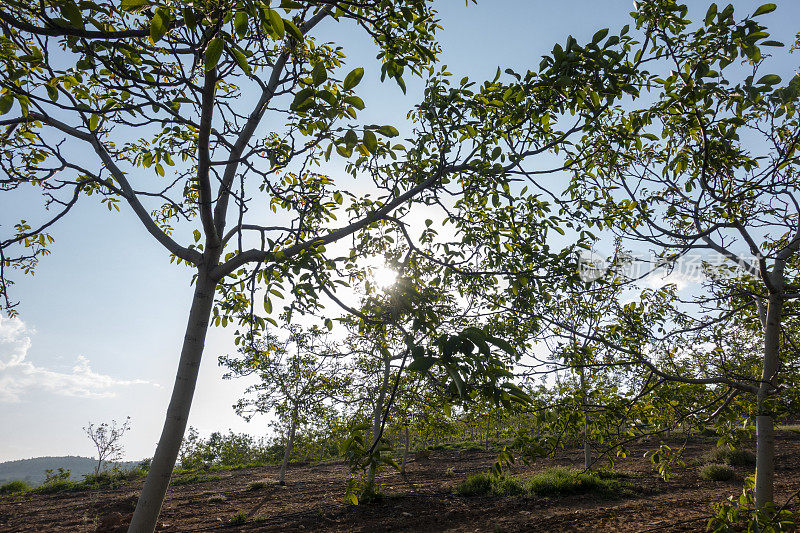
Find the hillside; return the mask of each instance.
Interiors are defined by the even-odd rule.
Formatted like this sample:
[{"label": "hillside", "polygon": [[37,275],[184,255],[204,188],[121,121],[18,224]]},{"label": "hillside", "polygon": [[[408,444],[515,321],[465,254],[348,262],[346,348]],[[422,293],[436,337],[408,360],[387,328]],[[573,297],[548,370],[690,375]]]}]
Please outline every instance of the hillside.
[{"label": "hillside", "polygon": [[[181,473],[174,477],[159,522],[158,531],[317,531],[333,533],[380,531],[522,532],[533,531],[611,531],[628,533],[650,531],[702,531],[711,516],[714,504],[741,495],[743,478],[752,472],[752,466],[736,466],[734,478],[720,482],[701,478],[699,472],[708,452],[714,449],[714,439],[698,439],[690,442],[674,440],[669,443],[677,449],[685,445],[686,466],[678,466],[669,482],[662,481],[642,453],[653,448],[653,442],[632,444],[628,457],[620,459],[614,468],[626,490],[611,494],[582,490],[578,484],[568,491],[546,486],[539,487],[541,494],[514,495],[510,489],[499,495],[464,494],[455,492],[469,476],[487,471],[497,458],[496,452],[447,449],[417,452],[411,456],[405,477],[390,469],[382,469],[377,478],[384,498],[355,506],[344,501],[349,468],[337,460],[290,466],[285,487],[276,484],[277,466]],[[135,505],[142,480],[135,480],[113,488],[48,494],[36,493],[0,495],[0,532],[51,532],[55,531],[124,532]],[[776,499],[785,503],[800,487],[799,436],[786,432],[777,436]],[[530,476],[555,466],[579,469],[582,461],[582,449],[568,449],[529,465],[517,462],[512,471],[515,476]],[[797,511],[800,504],[794,498],[786,508]]]},{"label": "hillside", "polygon": [[[33,486],[37,486],[43,482],[45,477],[45,470],[63,468],[71,471],[72,478],[80,480],[83,475],[93,472],[96,465],[96,459],[77,456],[68,456],[52,457],[48,456],[4,462],[0,463],[0,485],[10,481],[19,480],[24,481]],[[139,463],[134,461],[117,463],[122,468],[131,468]],[[112,468],[115,463],[108,463],[106,468]]]}]

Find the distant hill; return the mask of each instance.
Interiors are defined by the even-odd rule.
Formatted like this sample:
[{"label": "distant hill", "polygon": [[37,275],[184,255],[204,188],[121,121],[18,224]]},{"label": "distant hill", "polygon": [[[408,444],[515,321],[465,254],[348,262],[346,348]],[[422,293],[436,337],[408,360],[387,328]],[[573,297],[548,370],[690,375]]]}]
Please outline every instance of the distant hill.
[{"label": "distant hill", "polygon": [[[64,456],[60,457],[42,457],[4,462],[0,463],[0,485],[15,480],[24,481],[33,486],[41,485],[45,478],[45,470],[62,468],[70,470],[73,479],[81,480],[83,475],[94,472],[96,464],[96,459],[76,456]],[[126,469],[136,466],[139,462],[133,461],[117,463],[119,467]],[[105,463],[104,468],[111,469],[115,463]]]}]

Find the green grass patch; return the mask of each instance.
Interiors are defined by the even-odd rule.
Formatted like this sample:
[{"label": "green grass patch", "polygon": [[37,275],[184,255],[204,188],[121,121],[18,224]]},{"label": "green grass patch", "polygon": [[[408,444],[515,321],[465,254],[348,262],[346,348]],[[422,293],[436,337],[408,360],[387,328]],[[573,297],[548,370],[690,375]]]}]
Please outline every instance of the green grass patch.
[{"label": "green grass patch", "polygon": [[701,479],[712,481],[729,481],[733,479],[735,475],[735,471],[731,466],[723,464],[708,464],[701,468],[699,475]]},{"label": "green grass patch", "polygon": [[249,484],[247,488],[247,491],[257,491],[266,488],[267,484],[267,482],[262,480],[260,481],[254,481]]},{"label": "green grass patch", "polygon": [[592,473],[580,473],[564,468],[551,468],[529,477],[515,476],[496,477],[487,472],[471,476],[456,488],[456,493],[463,496],[491,495],[496,496],[563,496],[575,494],[593,494],[605,497],[620,497],[630,492],[621,480],[624,475],[609,471],[604,471]]},{"label": "green grass patch", "polygon": [[240,512],[233,515],[227,522],[231,525],[242,525],[246,523],[248,519],[247,513],[243,512]]},{"label": "green grass patch", "polygon": [[748,450],[740,449],[736,449],[732,450],[727,447],[718,447],[707,452],[701,456],[701,462],[707,464],[725,464],[736,467],[751,467],[755,465],[756,459],[754,453]]},{"label": "green grass patch", "polygon": [[220,476],[200,474],[195,474],[174,479],[170,480],[170,486],[175,486],[207,482],[214,481],[221,479]]}]

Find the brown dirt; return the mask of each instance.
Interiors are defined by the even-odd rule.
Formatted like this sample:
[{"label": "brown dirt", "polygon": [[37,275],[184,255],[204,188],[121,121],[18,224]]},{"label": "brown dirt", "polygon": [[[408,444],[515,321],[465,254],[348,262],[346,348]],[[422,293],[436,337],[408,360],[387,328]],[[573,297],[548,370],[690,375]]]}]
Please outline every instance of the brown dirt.
[{"label": "brown dirt", "polygon": [[[159,531],[323,531],[327,532],[372,531],[451,531],[456,532],[587,531],[643,532],[648,531],[703,531],[714,503],[741,494],[742,478],[750,473],[745,468],[737,468],[737,478],[730,482],[714,482],[699,480],[696,459],[714,443],[690,443],[684,451],[688,466],[679,470],[667,484],[659,479],[642,453],[653,447],[643,443],[633,446],[629,457],[618,462],[615,469],[631,474],[627,481],[637,495],[615,500],[605,500],[592,496],[572,496],[560,498],[486,497],[462,497],[454,495],[454,488],[469,475],[487,470],[497,457],[492,452],[464,451],[442,451],[419,455],[409,463],[405,478],[393,471],[385,471],[377,478],[386,497],[377,503],[354,506],[344,502],[347,468],[341,461],[290,467],[285,487],[276,486],[277,466],[208,473],[220,477],[216,480],[171,487],[159,523]],[[0,497],[0,532],[64,531],[100,532],[123,531],[130,519],[141,481],[114,489],[44,495],[40,494]],[[777,438],[776,501],[783,502],[800,489],[800,437],[789,434]],[[569,449],[554,458],[514,467],[513,474],[531,473],[553,465],[580,467],[583,452]],[[243,525],[229,525],[229,518],[242,511],[253,516]],[[251,482],[267,480],[265,488],[248,490]],[[800,503],[796,497],[788,507],[800,511]]]}]

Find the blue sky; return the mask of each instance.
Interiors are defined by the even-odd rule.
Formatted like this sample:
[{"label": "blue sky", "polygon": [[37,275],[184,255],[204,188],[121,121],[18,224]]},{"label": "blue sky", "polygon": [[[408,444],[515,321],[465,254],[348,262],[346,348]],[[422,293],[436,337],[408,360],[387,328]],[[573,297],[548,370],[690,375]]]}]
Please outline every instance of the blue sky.
[{"label": "blue sky", "polygon": [[[129,212],[114,213],[88,199],[52,231],[56,239],[52,255],[41,263],[35,277],[17,277],[12,296],[21,301],[20,319],[0,321],[0,455],[0,461],[44,455],[92,455],[92,447],[80,428],[89,423],[132,417],[132,428],[125,440],[127,458],[138,459],[152,454],[159,434],[173,380],[191,294],[189,269],[170,265],[166,251],[153,241]],[[465,6],[464,0],[444,0],[438,3],[444,29],[440,36],[444,62],[457,77],[467,75],[476,80],[494,76],[497,66],[521,69],[536,68],[542,55],[571,34],[583,42],[602,27],[618,28],[629,22],[630,0],[491,0]],[[236,416],[231,407],[247,383],[222,381],[216,356],[234,351],[231,331],[211,328],[190,421],[203,434],[228,428],[263,436],[267,431],[267,420],[258,417],[248,424]],[[345,47],[349,65],[365,65],[367,72],[361,87],[367,108],[361,116],[365,122],[402,123],[408,109],[420,99],[422,82],[411,83],[405,97],[393,82],[380,84],[373,49],[351,35],[341,35],[342,27],[331,26],[324,32]],[[790,42],[798,28],[793,23],[800,19],[800,2],[784,2],[776,12],[762,18],[777,39]],[[6,223],[33,216],[41,203],[35,196],[0,197],[0,233],[7,234]],[[763,2],[735,1],[739,13],[751,12]],[[694,18],[704,15],[707,2],[692,1],[699,8]],[[796,65],[800,54],[788,57]]]}]

